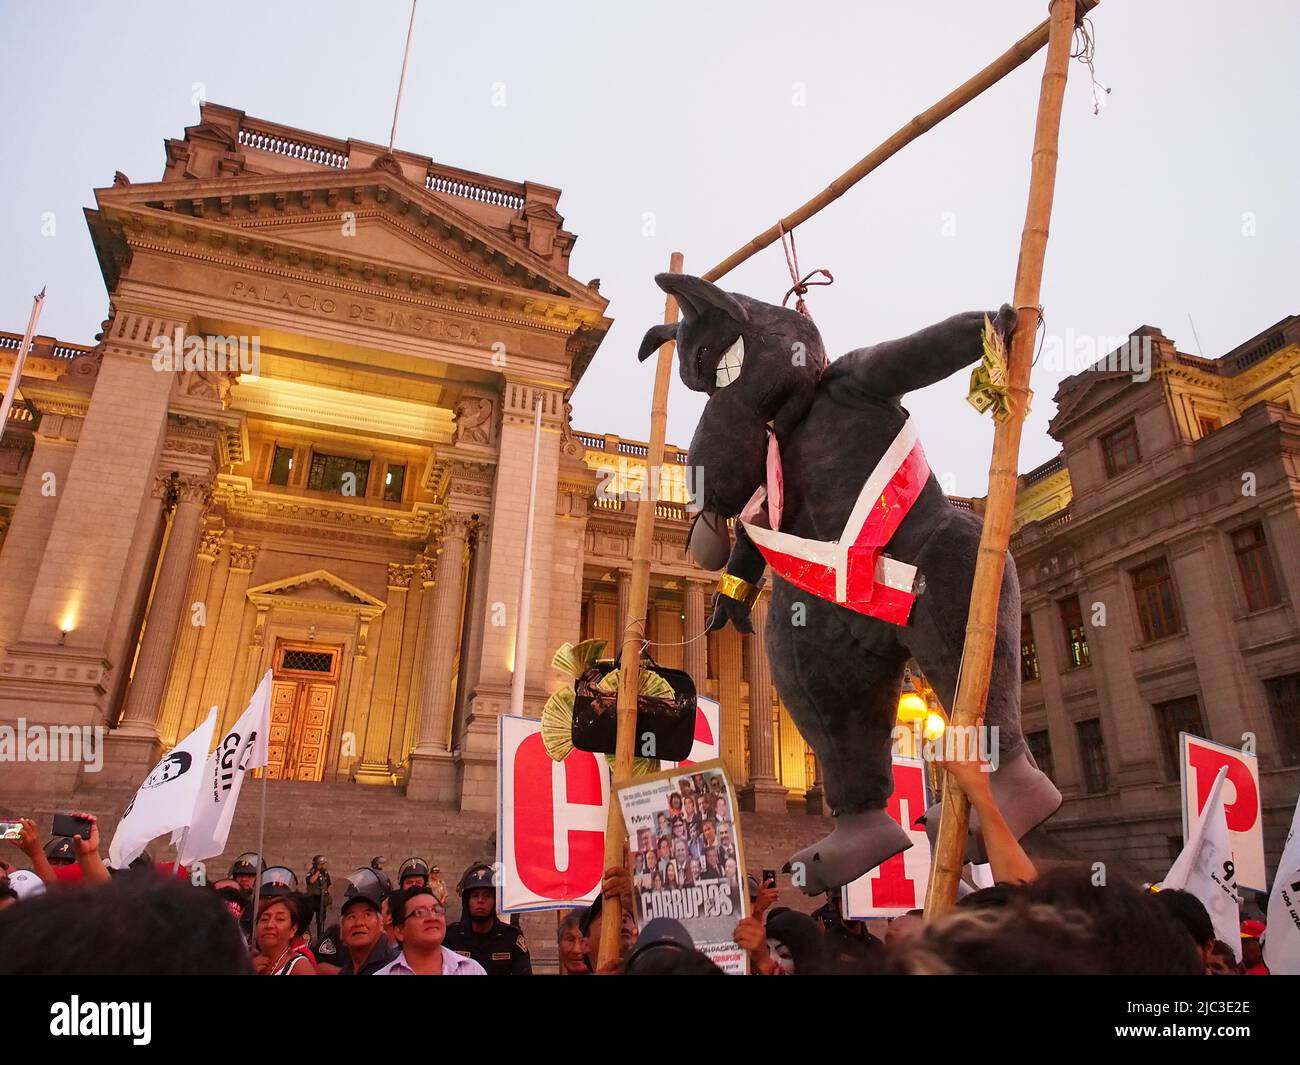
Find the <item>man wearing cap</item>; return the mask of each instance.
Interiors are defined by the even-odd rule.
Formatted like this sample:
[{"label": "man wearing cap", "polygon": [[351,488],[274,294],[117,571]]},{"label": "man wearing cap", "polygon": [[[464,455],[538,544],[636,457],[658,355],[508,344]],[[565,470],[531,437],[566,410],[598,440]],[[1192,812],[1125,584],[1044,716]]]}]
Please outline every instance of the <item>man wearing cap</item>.
[{"label": "man wearing cap", "polygon": [[400,952],[384,933],[381,915],[381,903],[368,895],[359,893],[346,896],[341,908],[340,933],[345,961],[337,975],[372,975],[392,962]]},{"label": "man wearing cap", "polygon": [[486,975],[483,968],[474,960],[449,949],[446,943],[447,927],[444,908],[425,886],[394,892],[389,898],[393,925],[398,931],[401,950],[393,960],[376,971],[373,975]]},{"label": "man wearing cap", "polygon": [[492,866],[486,863],[477,863],[468,869],[460,884],[462,911],[460,920],[447,927],[445,946],[463,956],[472,958],[481,965],[488,975],[532,975],[531,960],[526,941],[521,930],[498,919],[495,910],[496,894]]}]

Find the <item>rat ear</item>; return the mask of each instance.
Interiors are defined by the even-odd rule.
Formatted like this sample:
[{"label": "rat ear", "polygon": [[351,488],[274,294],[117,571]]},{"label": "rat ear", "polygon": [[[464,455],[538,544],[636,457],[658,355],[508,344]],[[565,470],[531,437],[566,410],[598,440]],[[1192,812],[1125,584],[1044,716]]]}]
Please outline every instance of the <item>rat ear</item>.
[{"label": "rat ear", "polygon": [[662,324],[651,327],[646,333],[639,348],[637,357],[639,362],[643,362],[667,341],[676,339],[678,327],[678,322],[669,324]]},{"label": "rat ear", "polygon": [[748,321],[749,315],[739,301],[710,282],[691,275],[666,273],[655,275],[655,280],[661,289],[675,297],[680,308],[683,320],[689,321],[713,308],[723,311],[739,325]]}]

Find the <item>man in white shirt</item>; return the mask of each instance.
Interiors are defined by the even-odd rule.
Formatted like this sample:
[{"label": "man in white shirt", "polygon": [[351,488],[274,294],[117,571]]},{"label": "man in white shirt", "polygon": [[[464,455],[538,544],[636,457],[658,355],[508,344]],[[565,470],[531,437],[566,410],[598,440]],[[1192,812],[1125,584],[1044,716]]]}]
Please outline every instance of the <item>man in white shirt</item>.
[{"label": "man in white shirt", "polygon": [[390,896],[390,911],[402,950],[394,960],[377,971],[373,975],[486,975],[484,969],[473,959],[459,955],[443,946],[446,930],[445,910],[427,886],[416,886],[406,891],[399,891]]}]

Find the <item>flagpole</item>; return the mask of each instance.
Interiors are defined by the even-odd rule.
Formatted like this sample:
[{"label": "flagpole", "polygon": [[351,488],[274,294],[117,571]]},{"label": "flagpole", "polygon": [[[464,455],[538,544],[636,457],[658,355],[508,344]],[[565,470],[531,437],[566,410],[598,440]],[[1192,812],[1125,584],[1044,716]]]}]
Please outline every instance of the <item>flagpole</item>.
[{"label": "flagpole", "polygon": [[0,405],[0,441],[2,441],[8,418],[27,355],[30,348],[46,295],[44,286],[35,298],[24,338],[16,356],[7,387]]},{"label": "flagpole", "polygon": [[267,784],[269,777],[269,766],[263,766],[262,771],[262,783],[259,818],[257,855],[258,863],[254,885],[253,906],[253,919],[251,939],[253,945],[257,945],[257,926],[261,884],[263,868],[265,864],[263,853],[267,803]]},{"label": "flagpole", "polygon": [[393,148],[402,93],[409,55],[409,49],[411,41],[417,0],[412,0],[412,6],[399,82],[395,104],[393,120],[388,147],[390,154]]},{"label": "flagpole", "polygon": [[524,547],[524,555],[518,606],[510,708],[513,716],[523,716],[524,696],[528,650],[528,630],[531,607],[531,577],[534,524],[541,436],[543,394],[539,392],[536,396],[533,451]]}]

